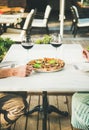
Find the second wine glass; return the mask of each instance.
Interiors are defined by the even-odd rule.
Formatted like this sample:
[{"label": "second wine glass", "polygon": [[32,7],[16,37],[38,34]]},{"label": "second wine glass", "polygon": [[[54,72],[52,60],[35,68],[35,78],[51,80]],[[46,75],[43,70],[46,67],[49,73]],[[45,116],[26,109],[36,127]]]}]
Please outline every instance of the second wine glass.
[{"label": "second wine glass", "polygon": [[[57,52],[57,48],[61,46],[62,44],[62,39],[60,35],[60,34],[55,33],[53,36],[52,40],[51,45],[56,48],[56,54]],[[56,56],[57,58],[57,55]]]}]

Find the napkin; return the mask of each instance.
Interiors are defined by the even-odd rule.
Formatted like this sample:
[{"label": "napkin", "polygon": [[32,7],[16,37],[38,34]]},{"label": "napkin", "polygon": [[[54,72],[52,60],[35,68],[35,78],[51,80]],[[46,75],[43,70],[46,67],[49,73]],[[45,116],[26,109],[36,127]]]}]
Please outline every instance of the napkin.
[{"label": "napkin", "polygon": [[78,69],[82,71],[87,72],[89,71],[89,62],[85,62],[83,63],[79,63],[75,65],[74,65],[76,69]]}]

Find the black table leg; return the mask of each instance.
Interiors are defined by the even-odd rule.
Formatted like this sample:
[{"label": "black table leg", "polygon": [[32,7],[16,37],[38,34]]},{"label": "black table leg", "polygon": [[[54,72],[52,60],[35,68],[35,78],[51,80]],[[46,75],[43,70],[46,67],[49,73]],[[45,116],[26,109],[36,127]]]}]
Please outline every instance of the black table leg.
[{"label": "black table leg", "polygon": [[42,94],[43,98],[43,117],[42,126],[42,130],[47,130],[47,109],[48,105],[47,96],[47,92],[45,91],[43,91],[43,96]]},{"label": "black table leg", "polygon": [[68,112],[59,110],[58,108],[52,105],[50,105],[48,104],[47,95],[47,91],[43,91],[42,96],[43,100],[43,104],[42,105],[38,105],[36,106],[31,110],[26,113],[27,115],[30,114],[34,113],[35,112],[43,112],[44,114],[44,109],[46,109],[46,113],[49,114],[53,112],[54,112],[60,115],[64,116],[68,116]]},{"label": "black table leg", "polygon": [[43,91],[42,95],[43,103],[42,105],[38,105],[31,110],[26,113],[26,115],[29,115],[35,112],[41,112],[43,116],[43,117],[42,121],[43,120],[42,124],[43,122],[42,127],[43,127],[42,130],[47,130],[47,114],[49,114],[53,112],[54,112],[63,116],[67,117],[68,116],[68,112],[59,110],[59,109],[52,105],[50,105],[48,104],[47,95],[47,91]]}]

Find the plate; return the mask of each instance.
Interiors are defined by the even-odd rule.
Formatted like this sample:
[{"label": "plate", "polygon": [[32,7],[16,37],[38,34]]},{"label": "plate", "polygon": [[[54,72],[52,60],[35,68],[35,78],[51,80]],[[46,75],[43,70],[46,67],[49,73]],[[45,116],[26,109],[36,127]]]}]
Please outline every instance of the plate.
[{"label": "plate", "polygon": [[54,58],[42,58],[40,59],[35,59],[28,62],[28,65],[33,67],[34,71],[39,72],[54,72],[62,70],[64,68],[65,64],[63,60]]}]

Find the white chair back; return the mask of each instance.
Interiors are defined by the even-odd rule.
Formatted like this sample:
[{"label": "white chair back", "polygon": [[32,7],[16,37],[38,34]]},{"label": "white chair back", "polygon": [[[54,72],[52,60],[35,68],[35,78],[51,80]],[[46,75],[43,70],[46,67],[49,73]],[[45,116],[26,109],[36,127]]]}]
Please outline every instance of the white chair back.
[{"label": "white chair back", "polygon": [[45,10],[44,19],[47,19],[49,17],[51,10],[52,9],[50,5],[47,5],[46,9]]},{"label": "white chair back", "polygon": [[43,23],[46,24],[47,24],[48,20],[51,10],[52,9],[50,5],[47,5],[44,16],[44,20]]},{"label": "white chair back", "polygon": [[78,10],[76,6],[72,6],[72,7],[75,11],[77,18],[79,18]]},{"label": "white chair back", "polygon": [[29,29],[30,29],[33,19],[35,11],[33,8],[29,14],[28,14],[24,24],[23,29],[21,32],[21,35],[20,36],[22,37],[26,35],[26,31]]}]

